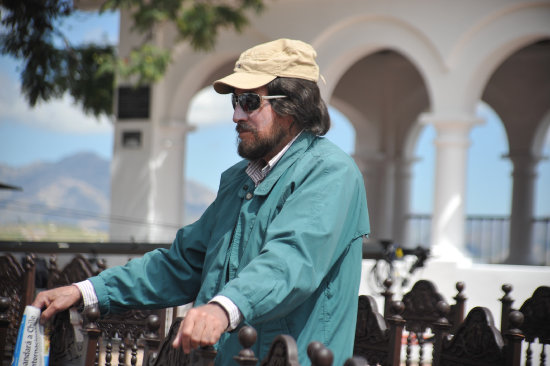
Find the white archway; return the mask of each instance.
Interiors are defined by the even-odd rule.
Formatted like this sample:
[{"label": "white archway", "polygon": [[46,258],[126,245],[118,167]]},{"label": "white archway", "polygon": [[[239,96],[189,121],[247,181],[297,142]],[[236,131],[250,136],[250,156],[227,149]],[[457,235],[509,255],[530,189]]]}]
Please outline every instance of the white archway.
[{"label": "white archway", "polygon": [[[443,68],[442,59],[436,47],[422,31],[401,19],[393,17],[371,16],[363,15],[342,20],[327,29],[312,42],[318,53],[318,62],[320,66],[321,72],[326,80],[326,87],[321,86],[326,95],[332,95],[334,89],[342,76],[354,63],[367,56],[383,49],[393,50],[401,54],[412,63],[424,79],[430,100],[433,94],[433,86],[431,81],[433,72]],[[343,38],[347,42],[342,42]]]}]

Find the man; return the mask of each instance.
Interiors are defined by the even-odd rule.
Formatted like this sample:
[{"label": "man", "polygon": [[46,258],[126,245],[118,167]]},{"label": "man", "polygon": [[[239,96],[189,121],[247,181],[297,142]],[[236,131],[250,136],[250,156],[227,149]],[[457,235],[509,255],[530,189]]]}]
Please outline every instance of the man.
[{"label": "man", "polygon": [[361,267],[362,237],[370,232],[363,179],[351,158],[322,136],[329,130],[329,116],[318,87],[319,69],[315,61],[316,53],[311,46],[301,41],[281,39],[254,47],[242,53],[232,74],[214,83],[214,89],[221,94],[231,93],[240,155],[245,159],[223,172],[217,197],[198,221],[179,230],[170,249],[153,251],[120,267],[111,268],[84,282],[39,294],[33,305],[45,309],[41,315],[44,322],[56,312],[82,301],[87,306],[98,303],[102,314],[134,308],[160,308],[195,302],[181,325],[173,346],[188,352],[200,346],[216,344],[218,349],[217,365],[229,364],[241,348],[236,332],[244,323],[253,326],[259,334],[253,351],[262,359],[276,335],[289,333],[297,340],[300,364],[308,365],[307,346],[311,341],[321,341],[334,352],[336,365],[352,355]]}]

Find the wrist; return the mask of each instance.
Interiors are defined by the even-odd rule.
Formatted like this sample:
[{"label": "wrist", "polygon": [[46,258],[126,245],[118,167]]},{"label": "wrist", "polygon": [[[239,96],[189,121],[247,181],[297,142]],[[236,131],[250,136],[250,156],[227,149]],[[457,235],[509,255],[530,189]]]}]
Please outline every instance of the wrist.
[{"label": "wrist", "polygon": [[220,303],[213,301],[209,303],[209,304],[213,305],[219,309],[221,309],[221,313],[222,312],[226,322],[225,324],[224,331],[228,331],[230,327],[230,317],[228,312]]},{"label": "wrist", "polygon": [[77,285],[73,283],[69,287],[72,291],[72,295],[76,300],[73,305],[77,308],[79,312],[83,311],[84,309],[84,304],[83,297],[82,293],[80,289]]},{"label": "wrist", "polygon": [[232,300],[222,295],[218,295],[209,301],[211,303],[216,303],[220,305],[224,309],[228,315],[229,321],[229,326],[227,331],[231,331],[237,328],[243,319],[242,314],[239,309],[232,301]]}]

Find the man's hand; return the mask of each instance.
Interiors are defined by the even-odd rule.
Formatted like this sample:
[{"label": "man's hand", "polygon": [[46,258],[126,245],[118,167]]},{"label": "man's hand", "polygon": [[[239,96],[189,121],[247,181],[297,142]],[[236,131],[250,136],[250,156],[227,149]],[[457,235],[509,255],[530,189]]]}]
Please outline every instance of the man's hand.
[{"label": "man's hand", "polygon": [[228,317],[224,309],[219,305],[215,303],[210,303],[205,305],[189,310],[187,314],[181,323],[177,335],[172,345],[175,349],[181,347],[186,354],[190,353],[192,349],[202,346],[214,345],[218,341],[220,337],[227,328],[229,323]]},{"label": "man's hand", "polygon": [[57,313],[67,309],[76,304],[81,300],[82,296],[80,290],[74,285],[70,285],[41,292],[37,295],[32,305],[42,310],[40,321],[43,324],[51,318]]}]

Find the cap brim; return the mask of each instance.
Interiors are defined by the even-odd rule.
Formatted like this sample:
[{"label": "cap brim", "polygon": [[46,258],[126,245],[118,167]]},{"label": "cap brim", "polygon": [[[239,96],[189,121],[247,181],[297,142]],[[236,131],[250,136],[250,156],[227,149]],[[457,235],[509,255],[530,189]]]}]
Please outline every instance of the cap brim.
[{"label": "cap brim", "polygon": [[230,93],[235,89],[254,89],[258,88],[267,84],[276,78],[276,76],[267,74],[253,73],[240,72],[236,72],[214,82],[213,85],[215,91],[221,94],[226,94]]}]

